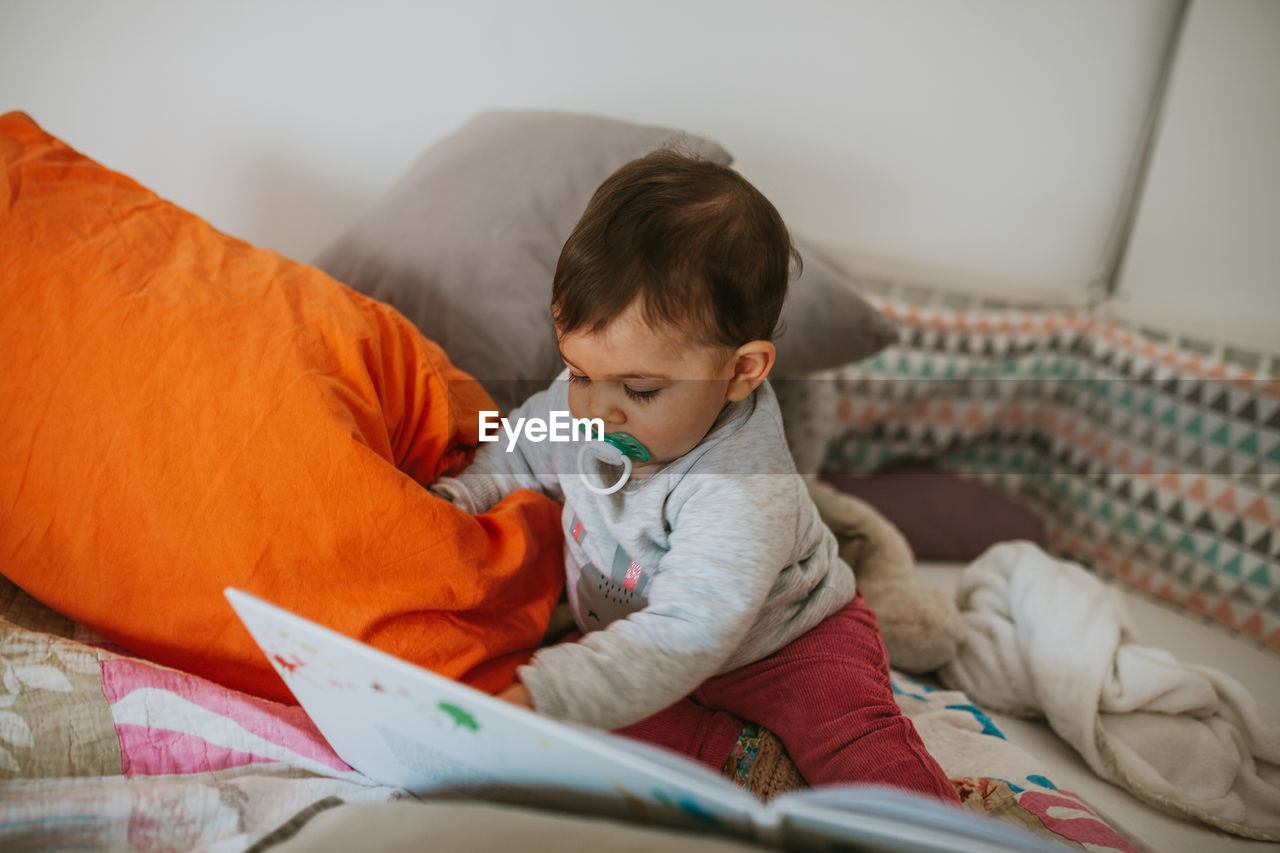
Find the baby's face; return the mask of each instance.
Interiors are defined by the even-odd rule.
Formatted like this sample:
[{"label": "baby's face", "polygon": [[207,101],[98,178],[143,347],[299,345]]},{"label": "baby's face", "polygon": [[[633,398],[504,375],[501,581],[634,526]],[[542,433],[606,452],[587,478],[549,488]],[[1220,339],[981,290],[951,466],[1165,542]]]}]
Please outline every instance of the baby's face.
[{"label": "baby's face", "polygon": [[637,306],[632,306],[601,332],[558,334],[561,355],[570,372],[569,405],[574,418],[601,418],[606,432],[622,432],[632,435],[649,451],[652,465],[669,462],[688,452],[706,436],[726,403],[730,380],[733,376],[732,348],[692,346],[678,329],[655,329],[645,324]]}]

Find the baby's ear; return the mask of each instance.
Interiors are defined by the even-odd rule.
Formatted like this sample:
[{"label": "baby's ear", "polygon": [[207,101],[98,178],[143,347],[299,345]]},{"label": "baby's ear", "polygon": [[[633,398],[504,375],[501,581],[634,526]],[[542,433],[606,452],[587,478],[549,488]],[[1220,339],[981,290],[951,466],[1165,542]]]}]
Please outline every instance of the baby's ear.
[{"label": "baby's ear", "polygon": [[756,340],[743,345],[737,349],[733,357],[733,374],[726,393],[727,402],[735,402],[744,399],[766,379],[771,371],[776,359],[776,349],[770,341]]}]

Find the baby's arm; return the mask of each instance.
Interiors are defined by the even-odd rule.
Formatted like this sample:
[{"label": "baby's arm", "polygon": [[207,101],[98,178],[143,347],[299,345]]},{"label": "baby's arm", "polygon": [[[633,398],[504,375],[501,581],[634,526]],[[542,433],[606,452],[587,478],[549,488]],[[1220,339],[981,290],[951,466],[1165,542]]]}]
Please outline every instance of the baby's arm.
[{"label": "baby's arm", "polygon": [[581,641],[544,648],[518,673],[537,712],[605,729],[615,729],[643,719],[687,695],[722,668],[752,628],[780,570],[793,559],[797,520],[794,506],[773,504],[764,477],[704,476],[675,518],[668,552],[660,562],[648,592],[648,606],[600,630],[587,633]]},{"label": "baby's arm", "polygon": [[[517,489],[528,489],[540,492],[559,501],[563,498],[558,477],[554,470],[553,445],[550,441],[533,442],[523,437],[511,444],[505,432],[499,430],[498,441],[481,443],[471,464],[455,477],[440,477],[429,487],[432,492],[473,514],[486,512],[506,496]],[[554,385],[532,396],[508,417],[509,422],[517,423],[520,418],[539,418],[549,421],[551,409],[566,395]]]}]

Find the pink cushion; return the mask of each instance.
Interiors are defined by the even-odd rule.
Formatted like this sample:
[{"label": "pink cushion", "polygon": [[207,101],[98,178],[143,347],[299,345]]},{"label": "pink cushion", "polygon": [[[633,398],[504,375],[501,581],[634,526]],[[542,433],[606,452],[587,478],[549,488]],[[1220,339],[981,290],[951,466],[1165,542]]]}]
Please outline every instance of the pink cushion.
[{"label": "pink cushion", "polygon": [[825,472],[821,477],[843,491],[865,501],[879,511],[902,532],[918,559],[972,560],[994,543],[1022,538],[1044,546],[1046,537],[1043,521],[1030,509],[991,487],[924,463],[911,463],[897,466],[872,475]]}]

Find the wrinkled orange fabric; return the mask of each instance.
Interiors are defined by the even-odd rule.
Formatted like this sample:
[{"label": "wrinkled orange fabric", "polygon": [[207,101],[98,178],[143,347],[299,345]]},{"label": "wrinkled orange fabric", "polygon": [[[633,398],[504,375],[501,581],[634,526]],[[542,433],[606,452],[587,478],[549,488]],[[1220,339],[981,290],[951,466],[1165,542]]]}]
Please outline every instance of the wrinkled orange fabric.
[{"label": "wrinkled orange fabric", "polygon": [[266,698],[292,698],[222,597],[227,585],[241,588],[409,661],[491,691],[507,685],[540,639],[562,585],[559,505],[538,494],[517,491],[487,515],[471,517],[429,494],[423,485],[466,464],[477,441],[477,409],[495,408],[483,390],[395,310],[357,294],[317,270],[227,236],[136,183],[76,153],[19,112],[0,119],[0,571],[35,597],[139,655]]}]

